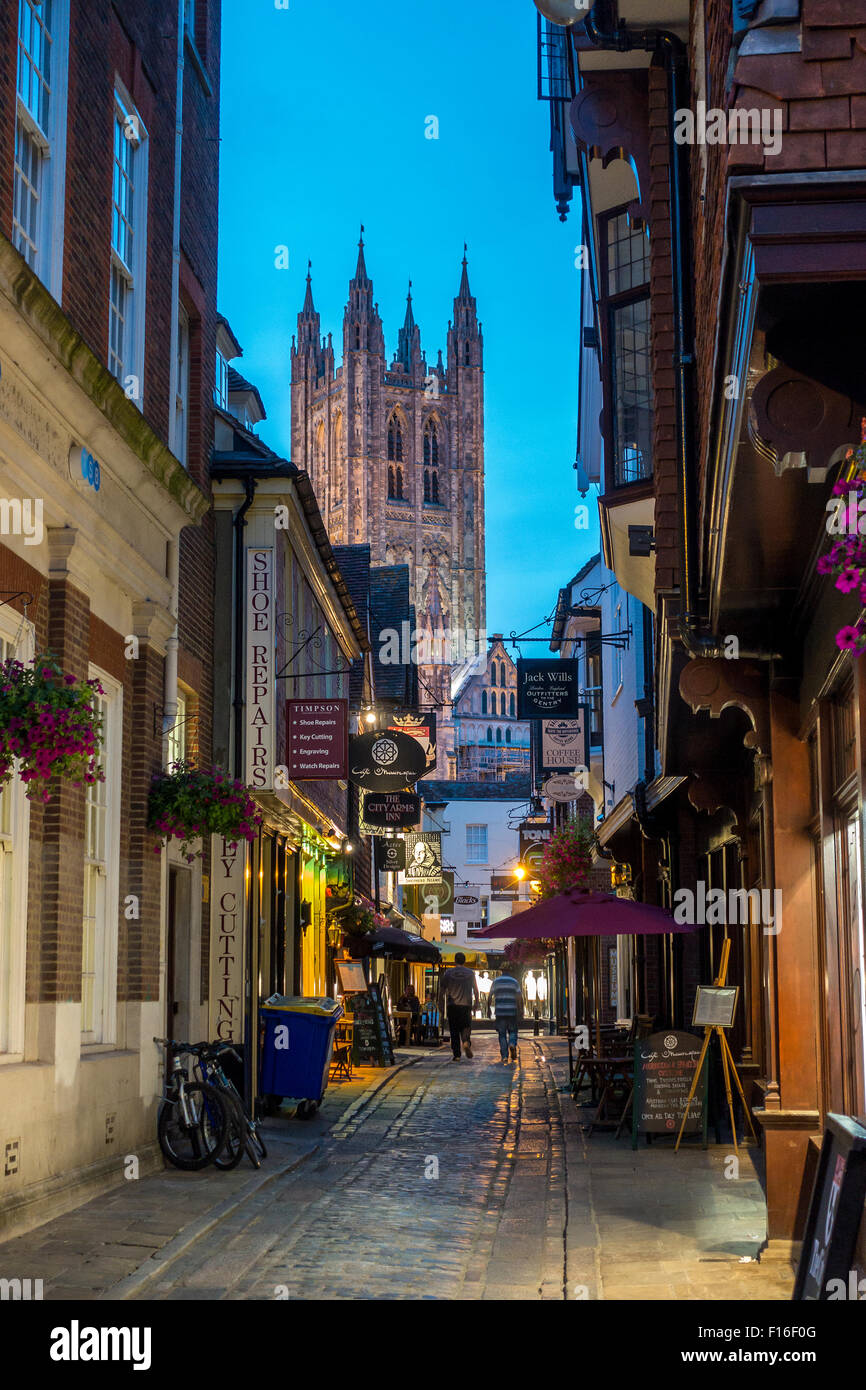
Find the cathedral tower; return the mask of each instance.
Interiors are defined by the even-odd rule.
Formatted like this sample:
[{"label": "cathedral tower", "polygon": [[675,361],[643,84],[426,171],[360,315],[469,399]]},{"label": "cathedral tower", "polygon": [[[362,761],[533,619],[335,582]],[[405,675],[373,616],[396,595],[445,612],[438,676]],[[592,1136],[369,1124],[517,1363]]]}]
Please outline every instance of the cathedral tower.
[{"label": "cathedral tower", "polygon": [[430,643],[421,650],[440,660],[421,663],[420,704],[438,705],[441,724],[450,724],[450,664],[487,647],[482,639],[486,623],[484,493],[483,339],[470,286],[465,248],[460,281],[447,334],[446,362],[440,350],[433,366],[428,363],[414,316],[410,281],[405,317],[393,359],[387,363],[382,325],[366,266],[362,227],[356,268],[343,316],[343,363],[336,367],[330,337],[323,340],[308,273],[306,297],[292,345],[292,461],[311,475],[331,541],[336,544],[370,543],[372,564],[408,564],[419,627]]}]

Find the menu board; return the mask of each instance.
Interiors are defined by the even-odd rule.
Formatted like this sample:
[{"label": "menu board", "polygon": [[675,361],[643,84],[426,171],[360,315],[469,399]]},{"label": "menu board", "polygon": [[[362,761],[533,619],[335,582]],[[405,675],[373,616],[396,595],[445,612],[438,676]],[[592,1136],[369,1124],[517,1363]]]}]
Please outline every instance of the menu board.
[{"label": "menu board", "polygon": [[[667,1030],[636,1041],[633,1104],[633,1147],[637,1146],[638,1133],[669,1133],[675,1135],[679,1130],[704,1040],[684,1031]],[[706,1139],[706,1084],[707,1070],[706,1065],[695,1095],[690,1103],[684,1133],[703,1132]]]},{"label": "menu board", "polygon": [[353,1060],[357,1065],[392,1066],[394,1061],[389,1029],[381,996],[375,981],[368,991],[346,996],[345,1002],[354,1022],[353,1035]]},{"label": "menu board", "polygon": [[795,1301],[833,1301],[860,1297],[856,1272],[853,1276],[857,1233],[866,1193],[866,1128],[850,1117],[829,1113],[825,1120],[825,1131],[807,1218],[793,1297]]}]

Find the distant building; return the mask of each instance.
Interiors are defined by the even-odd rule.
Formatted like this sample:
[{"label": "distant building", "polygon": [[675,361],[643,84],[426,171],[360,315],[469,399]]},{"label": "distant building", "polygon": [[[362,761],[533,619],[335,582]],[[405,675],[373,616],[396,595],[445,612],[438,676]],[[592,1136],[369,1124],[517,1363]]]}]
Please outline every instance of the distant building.
[{"label": "distant building", "polygon": [[530,724],[517,720],[517,675],[515,663],[504,646],[502,634],[494,634],[485,661],[468,659],[453,668],[451,690],[453,730],[453,753],[449,754],[448,773],[457,780],[486,781],[499,780],[517,773],[530,773]]}]

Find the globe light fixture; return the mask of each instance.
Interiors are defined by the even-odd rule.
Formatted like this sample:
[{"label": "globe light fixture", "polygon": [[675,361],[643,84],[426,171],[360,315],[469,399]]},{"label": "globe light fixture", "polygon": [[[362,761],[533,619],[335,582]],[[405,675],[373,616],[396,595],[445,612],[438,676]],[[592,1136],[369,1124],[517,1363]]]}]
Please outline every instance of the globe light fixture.
[{"label": "globe light fixture", "polygon": [[576,0],[535,0],[536,7],[544,17],[553,23],[565,27],[569,27],[583,20],[588,13],[591,6],[590,0],[585,0],[584,4],[578,4]]}]

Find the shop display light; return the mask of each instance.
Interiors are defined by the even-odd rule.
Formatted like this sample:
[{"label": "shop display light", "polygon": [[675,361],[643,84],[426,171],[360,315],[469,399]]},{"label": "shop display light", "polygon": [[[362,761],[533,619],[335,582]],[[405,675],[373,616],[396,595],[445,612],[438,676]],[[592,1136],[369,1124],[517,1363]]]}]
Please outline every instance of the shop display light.
[{"label": "shop display light", "polygon": [[576,0],[534,0],[536,7],[544,17],[553,23],[565,27],[569,27],[583,20],[591,8],[590,0],[584,0],[583,5]]}]

